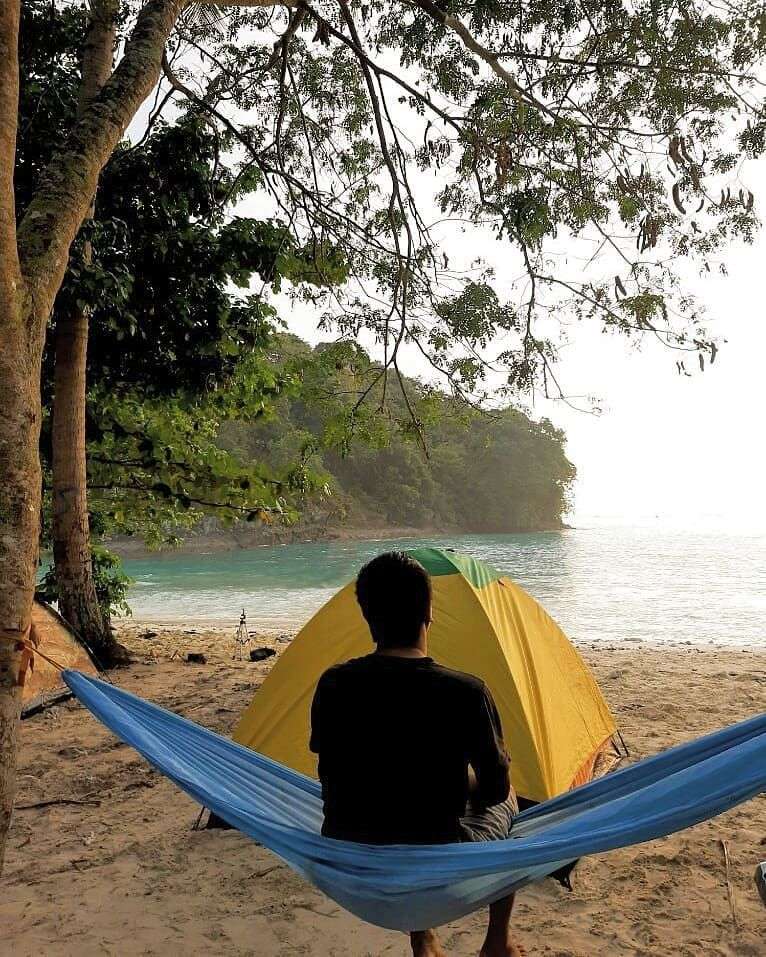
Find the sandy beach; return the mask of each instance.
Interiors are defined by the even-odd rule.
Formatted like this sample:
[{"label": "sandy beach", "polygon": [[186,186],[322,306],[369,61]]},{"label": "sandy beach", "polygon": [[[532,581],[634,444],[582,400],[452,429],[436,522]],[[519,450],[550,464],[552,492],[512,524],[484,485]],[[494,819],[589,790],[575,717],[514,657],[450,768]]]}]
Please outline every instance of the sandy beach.
[{"label": "sandy beach", "polygon": [[[408,954],[406,937],[365,925],[322,896],[265,850],[233,831],[192,831],[199,808],[72,701],[23,722],[19,793],[0,896],[3,955],[50,955],[326,955],[356,957]],[[716,819],[666,839],[582,861],[570,894],[550,880],[520,893],[514,924],[530,955],[766,955],[766,912],[752,883],[756,862],[766,859],[766,795]],[[581,645],[615,713],[633,757],[637,759],[766,709],[766,651],[630,643]],[[118,684],[218,731],[228,732],[272,664],[232,661],[231,630],[157,626],[155,638],[140,638],[148,626],[131,622],[120,633],[135,655],[134,665],[113,675]],[[450,955],[477,955],[485,916],[477,914],[444,928],[442,937]],[[728,897],[722,840],[728,842],[734,915]],[[286,639],[273,634],[257,641],[281,651]],[[207,664],[185,664],[187,651],[203,651]]]}]

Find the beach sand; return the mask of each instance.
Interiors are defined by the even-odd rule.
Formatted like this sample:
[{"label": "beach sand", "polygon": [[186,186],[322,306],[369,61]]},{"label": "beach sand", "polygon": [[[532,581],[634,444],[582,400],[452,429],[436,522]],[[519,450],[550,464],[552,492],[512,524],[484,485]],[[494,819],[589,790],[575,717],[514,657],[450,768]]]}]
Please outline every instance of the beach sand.
[{"label": "beach sand", "polygon": [[[406,936],[365,925],[324,897],[265,850],[234,831],[192,831],[199,808],[74,702],[68,702],[23,722],[19,793],[0,896],[0,953],[20,957],[70,955],[326,955],[356,957],[408,954]],[[571,894],[550,880],[519,893],[514,924],[530,955],[766,955],[766,911],[752,882],[756,862],[766,859],[766,795],[713,820],[670,838],[581,861]],[[581,646],[614,710],[634,759],[766,710],[766,651],[638,644]],[[152,640],[137,637],[146,627],[131,623],[120,632],[137,656],[134,665],[113,675],[122,686],[218,731],[228,732],[272,664],[232,661],[231,632],[163,627]],[[442,938],[449,955],[477,955],[483,934],[484,915],[479,913],[443,928]],[[736,924],[730,909],[721,839],[728,843]],[[185,665],[186,651],[204,651],[207,665]],[[59,799],[95,802],[28,808],[23,805]],[[261,642],[280,650],[287,646],[272,635]]]}]

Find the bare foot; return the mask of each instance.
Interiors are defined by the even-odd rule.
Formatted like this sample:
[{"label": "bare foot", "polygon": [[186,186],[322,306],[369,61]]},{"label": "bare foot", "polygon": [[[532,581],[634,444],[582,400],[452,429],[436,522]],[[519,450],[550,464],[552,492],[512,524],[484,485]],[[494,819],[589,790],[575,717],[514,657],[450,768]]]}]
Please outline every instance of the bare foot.
[{"label": "bare foot", "polygon": [[441,946],[435,931],[431,930],[412,932],[410,935],[413,953],[413,957],[446,957],[446,953]]},{"label": "bare foot", "polygon": [[509,938],[504,942],[489,943],[485,942],[480,952],[479,957],[527,957],[527,951],[523,946],[511,938]]}]

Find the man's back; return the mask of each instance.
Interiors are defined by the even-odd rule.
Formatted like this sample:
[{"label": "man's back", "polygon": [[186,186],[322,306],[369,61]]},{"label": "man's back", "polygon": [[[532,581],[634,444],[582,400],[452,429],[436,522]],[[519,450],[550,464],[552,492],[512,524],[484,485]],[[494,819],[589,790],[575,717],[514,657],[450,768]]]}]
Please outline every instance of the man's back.
[{"label": "man's back", "polygon": [[508,760],[496,707],[482,680],[440,666],[427,657],[405,657],[377,653],[331,668],[320,680],[312,707],[311,749],[319,754],[319,771],[325,803],[325,835],[368,843],[444,843],[462,840],[459,818],[464,814],[468,795],[468,763],[474,769],[479,787],[473,799],[484,806],[499,803],[509,795]]}]

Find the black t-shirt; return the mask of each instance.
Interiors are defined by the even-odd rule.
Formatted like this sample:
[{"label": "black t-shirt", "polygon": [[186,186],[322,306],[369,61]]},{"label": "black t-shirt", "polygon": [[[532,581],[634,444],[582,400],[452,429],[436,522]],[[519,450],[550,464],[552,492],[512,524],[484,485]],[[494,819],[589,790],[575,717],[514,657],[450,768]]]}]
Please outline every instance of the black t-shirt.
[{"label": "black t-shirt", "polygon": [[323,835],[366,843],[447,843],[461,840],[459,819],[465,812],[468,795],[468,764],[475,772],[479,789],[472,796],[473,805],[488,806],[502,802],[509,794],[509,758],[503,743],[500,718],[488,688],[478,678],[440,666],[430,658],[407,658],[373,654],[328,669],[318,683],[311,710],[311,750],[319,755],[319,770],[324,802]]}]

